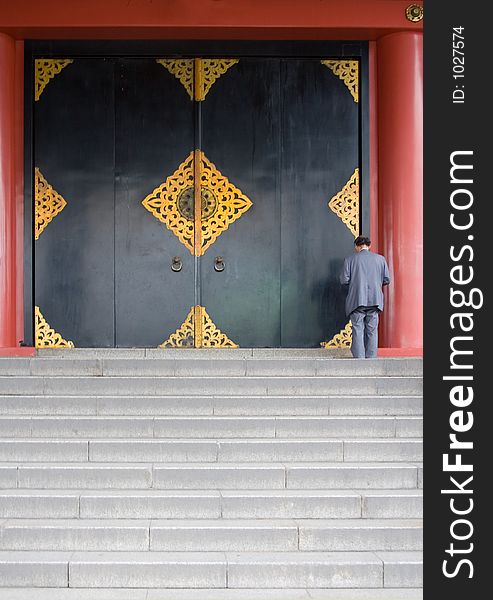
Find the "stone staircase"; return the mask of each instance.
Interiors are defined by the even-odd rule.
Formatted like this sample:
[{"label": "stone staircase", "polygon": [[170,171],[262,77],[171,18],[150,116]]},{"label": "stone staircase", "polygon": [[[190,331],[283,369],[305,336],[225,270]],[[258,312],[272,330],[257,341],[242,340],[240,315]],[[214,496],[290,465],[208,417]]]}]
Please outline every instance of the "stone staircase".
[{"label": "stone staircase", "polygon": [[310,600],[396,600],[421,598],[422,544],[422,360],[406,358],[362,361],[335,357],[325,350],[180,350],[73,350],[41,350],[35,358],[0,358],[0,599],[5,600],[117,600]]}]

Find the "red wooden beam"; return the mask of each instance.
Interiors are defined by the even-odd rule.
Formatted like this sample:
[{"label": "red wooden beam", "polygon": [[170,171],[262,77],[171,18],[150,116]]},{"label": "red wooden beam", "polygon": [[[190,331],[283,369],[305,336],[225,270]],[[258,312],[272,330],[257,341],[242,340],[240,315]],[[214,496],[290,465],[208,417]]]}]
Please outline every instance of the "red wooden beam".
[{"label": "red wooden beam", "polygon": [[405,17],[405,9],[411,2],[407,0],[155,0],[3,0],[0,15],[0,31],[19,39],[31,38],[72,39],[185,39],[189,38],[218,39],[374,39],[393,31],[422,31],[422,22],[412,23]]}]

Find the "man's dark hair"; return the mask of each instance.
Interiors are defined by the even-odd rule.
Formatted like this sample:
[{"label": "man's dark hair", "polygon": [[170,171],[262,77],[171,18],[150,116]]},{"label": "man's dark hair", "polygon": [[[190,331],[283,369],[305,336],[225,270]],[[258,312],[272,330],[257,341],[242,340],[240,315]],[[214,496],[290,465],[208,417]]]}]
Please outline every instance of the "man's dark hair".
[{"label": "man's dark hair", "polygon": [[371,244],[371,239],[365,236],[359,236],[355,239],[354,244],[356,246],[364,246],[362,245],[370,246]]}]

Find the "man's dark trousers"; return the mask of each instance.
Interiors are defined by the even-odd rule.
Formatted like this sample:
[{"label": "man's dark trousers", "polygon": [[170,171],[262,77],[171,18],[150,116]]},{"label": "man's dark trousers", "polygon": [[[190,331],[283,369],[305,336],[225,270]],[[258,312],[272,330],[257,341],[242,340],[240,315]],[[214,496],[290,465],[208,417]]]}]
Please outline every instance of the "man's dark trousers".
[{"label": "man's dark trousers", "polygon": [[379,310],[375,305],[370,307],[359,307],[350,313],[350,317],[352,325],[352,340],[351,351],[354,358],[377,358]]}]

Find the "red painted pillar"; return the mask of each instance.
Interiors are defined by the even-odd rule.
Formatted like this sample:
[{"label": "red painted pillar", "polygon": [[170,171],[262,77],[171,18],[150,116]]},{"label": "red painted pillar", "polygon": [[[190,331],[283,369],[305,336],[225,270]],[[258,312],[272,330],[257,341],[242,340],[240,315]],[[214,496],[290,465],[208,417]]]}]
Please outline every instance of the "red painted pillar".
[{"label": "red painted pillar", "polygon": [[0,33],[0,182],[0,348],[17,346],[16,333],[16,249],[15,162],[14,146],[15,112],[15,64],[16,52],[14,40],[8,36]]},{"label": "red painted pillar", "polygon": [[397,348],[422,348],[423,344],[423,187],[423,75],[422,32],[400,32],[384,36],[377,41],[378,97],[378,178],[379,250],[388,260],[392,281],[386,293],[386,308],[382,316],[381,346]]},{"label": "red painted pillar", "polygon": [[[370,181],[369,191],[370,199],[370,212],[369,235],[372,242],[372,250],[380,254],[379,241],[378,210],[378,124],[377,117],[378,113],[377,98],[377,54],[376,42],[370,40],[369,45],[369,137],[370,169],[369,173]],[[361,233],[366,234],[366,232]]]}]

